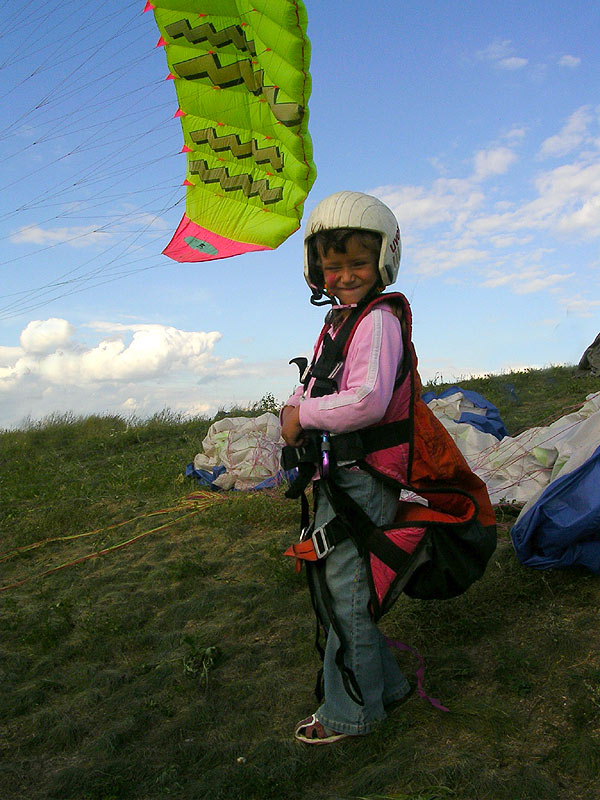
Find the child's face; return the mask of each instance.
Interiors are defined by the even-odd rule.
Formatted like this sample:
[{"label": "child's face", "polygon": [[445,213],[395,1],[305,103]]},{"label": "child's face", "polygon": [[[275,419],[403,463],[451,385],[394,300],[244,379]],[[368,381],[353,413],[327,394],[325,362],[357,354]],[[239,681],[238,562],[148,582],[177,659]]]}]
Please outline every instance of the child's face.
[{"label": "child's face", "polygon": [[326,286],[330,294],[334,295],[343,306],[357,303],[364,298],[378,280],[378,273],[377,258],[374,252],[366,248],[356,236],[352,236],[346,241],[346,253],[338,253],[331,249],[321,256],[321,265]]}]

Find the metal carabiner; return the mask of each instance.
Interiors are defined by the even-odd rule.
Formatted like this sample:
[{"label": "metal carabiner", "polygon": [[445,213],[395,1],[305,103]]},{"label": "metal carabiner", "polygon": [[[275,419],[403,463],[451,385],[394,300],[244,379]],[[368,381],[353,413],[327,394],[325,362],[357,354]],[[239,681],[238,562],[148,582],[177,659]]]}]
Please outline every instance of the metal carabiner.
[{"label": "metal carabiner", "polygon": [[331,446],[328,432],[323,431],[321,437],[321,458],[319,471],[322,478],[326,478],[329,476],[330,468],[330,452]]}]

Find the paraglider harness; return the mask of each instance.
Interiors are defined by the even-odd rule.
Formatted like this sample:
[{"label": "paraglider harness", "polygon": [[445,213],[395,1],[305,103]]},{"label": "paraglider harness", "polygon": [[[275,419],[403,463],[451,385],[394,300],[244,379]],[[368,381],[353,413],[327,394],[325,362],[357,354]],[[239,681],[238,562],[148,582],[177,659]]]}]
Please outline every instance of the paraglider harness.
[{"label": "paraglider harness", "polygon": [[[285,552],[296,559],[297,572],[305,560],[315,568],[307,570],[311,598],[317,619],[316,646],[322,660],[325,654],[319,640],[321,621],[316,599],[315,576],[330,624],[341,642],[335,657],[348,695],[359,704],[364,704],[356,678],[344,661],[346,639],[335,617],[325,578],[325,559],[339,543],[350,537],[366,564],[371,600],[369,608],[375,622],[390,608],[401,593],[424,599],[442,599],[457,596],[482,576],[496,543],[495,517],[483,482],[473,474],[446,430],[420,398],[420,385],[410,333],[410,308],[403,294],[394,293],[366,299],[350,311],[333,338],[324,326],[312,364],[301,358],[291,360],[299,367],[305,391],[312,377],[311,398],[338,392],[337,377],[340,373],[353,335],[361,320],[379,303],[386,302],[399,308],[403,319],[404,362],[396,381],[389,408],[380,424],[353,432],[334,435],[317,431],[306,431],[301,447],[283,447],[281,464],[286,471],[297,467],[297,477],[286,492],[286,497],[301,500],[301,539]],[[418,502],[400,502],[396,518],[392,526],[378,527],[363,510],[336,482],[336,468],[340,464],[356,465],[398,489],[410,491]],[[319,491],[325,493],[336,516],[317,530],[310,522],[309,506],[305,491],[318,470],[320,480],[316,481],[313,502],[315,508]],[[319,701],[323,694],[321,669],[315,690]]]}]

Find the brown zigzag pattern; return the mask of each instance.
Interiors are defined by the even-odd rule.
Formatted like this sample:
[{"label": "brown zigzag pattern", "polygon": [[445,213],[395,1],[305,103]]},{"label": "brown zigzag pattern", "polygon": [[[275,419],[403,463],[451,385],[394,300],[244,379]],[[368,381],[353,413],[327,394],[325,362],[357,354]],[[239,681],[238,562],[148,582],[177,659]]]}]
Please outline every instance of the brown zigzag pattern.
[{"label": "brown zigzag pattern", "polygon": [[213,127],[189,132],[193,142],[197,144],[208,144],[213,151],[220,152],[230,150],[235,157],[239,159],[253,157],[257,164],[270,163],[274,170],[280,172],[283,168],[283,156],[280,152],[278,147],[274,146],[259,148],[255,139],[242,143],[236,133],[219,137]]},{"label": "brown zigzag pattern", "polygon": [[277,202],[283,198],[283,191],[282,187],[270,188],[266,178],[254,182],[249,174],[230,176],[225,167],[210,169],[205,160],[189,161],[190,173],[198,176],[205,183],[219,183],[225,192],[241,190],[247,197],[259,196],[263,203],[268,204]]},{"label": "brown zigzag pattern", "polygon": [[229,44],[234,44],[240,51],[246,51],[255,57],[256,53],[254,42],[247,40],[242,26],[233,25],[218,31],[214,27],[211,23],[204,23],[192,29],[187,18],[165,26],[166,33],[173,39],[184,37],[191,44],[198,44],[207,40],[213,46],[220,48]]},{"label": "brown zigzag pattern", "polygon": [[208,77],[214,85],[220,88],[227,88],[244,83],[249,91],[256,96],[263,94],[276,118],[288,128],[297,125],[301,122],[304,112],[303,106],[293,103],[276,103],[279,87],[271,86],[264,86],[263,81],[264,74],[262,69],[254,72],[250,59],[243,59],[227,66],[222,66],[217,55],[213,53],[209,53],[172,65],[178,77],[190,80]]}]

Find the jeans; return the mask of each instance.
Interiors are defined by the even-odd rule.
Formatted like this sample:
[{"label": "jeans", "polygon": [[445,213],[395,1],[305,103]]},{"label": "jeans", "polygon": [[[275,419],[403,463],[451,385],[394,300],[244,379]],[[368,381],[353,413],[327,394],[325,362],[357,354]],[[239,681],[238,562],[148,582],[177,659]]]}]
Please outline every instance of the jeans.
[{"label": "jeans", "polygon": [[[323,667],[325,700],[316,713],[317,720],[334,731],[354,735],[366,734],[371,731],[375,724],[386,717],[385,706],[403,697],[411,688],[387,646],[384,638],[373,621],[368,608],[370,596],[365,564],[351,539],[346,539],[337,545],[319,568],[325,570],[325,579],[334,613],[347,645],[344,657],[345,664],[353,671],[361,690],[364,706],[359,705],[346,692],[341,673],[334,661],[340,642],[332,626],[328,624],[328,616],[322,600],[315,566],[310,565],[320,615],[325,624],[327,637]],[[336,473],[336,483],[356,501],[376,524],[383,525],[392,523],[397,507],[398,493],[361,469],[340,467]],[[321,526],[336,516],[322,488],[318,495],[315,517],[315,528]]]}]

